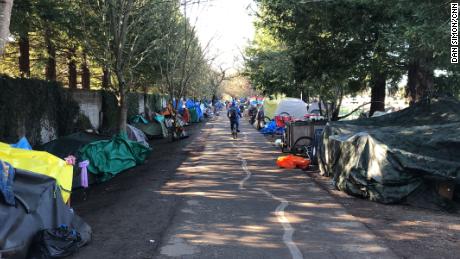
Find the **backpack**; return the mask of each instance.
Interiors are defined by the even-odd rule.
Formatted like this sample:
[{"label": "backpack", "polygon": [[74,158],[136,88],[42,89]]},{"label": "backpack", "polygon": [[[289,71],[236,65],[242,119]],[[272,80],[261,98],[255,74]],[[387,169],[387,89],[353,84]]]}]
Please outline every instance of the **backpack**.
[{"label": "backpack", "polygon": [[229,118],[233,120],[237,118],[238,115],[237,112],[236,108],[231,108],[229,114]]}]

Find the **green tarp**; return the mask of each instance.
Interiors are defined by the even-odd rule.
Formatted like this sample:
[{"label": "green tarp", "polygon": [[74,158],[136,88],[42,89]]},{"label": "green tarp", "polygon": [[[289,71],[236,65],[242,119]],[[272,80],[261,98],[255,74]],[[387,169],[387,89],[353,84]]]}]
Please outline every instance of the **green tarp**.
[{"label": "green tarp", "polygon": [[117,174],[132,167],[143,163],[151,150],[140,143],[128,140],[126,136],[122,135],[118,135],[109,140],[105,140],[93,142],[80,149],[80,156],[82,160],[88,159],[90,163],[88,171],[96,175],[99,181],[107,181]]},{"label": "green tarp", "polygon": [[191,108],[189,109],[190,117],[190,121],[193,123],[197,123],[199,122],[199,118],[197,110],[195,108]]},{"label": "green tarp", "polygon": [[384,203],[396,203],[405,202],[424,207],[444,206],[448,203],[438,195],[438,185],[447,183],[454,186],[460,184],[460,163],[458,159],[460,152],[460,102],[454,99],[441,99],[428,104],[419,103],[414,106],[401,111],[374,118],[353,121],[335,122],[329,123],[324,131],[322,142],[319,148],[319,160],[322,173],[333,177],[334,184],[338,189],[357,196]]}]

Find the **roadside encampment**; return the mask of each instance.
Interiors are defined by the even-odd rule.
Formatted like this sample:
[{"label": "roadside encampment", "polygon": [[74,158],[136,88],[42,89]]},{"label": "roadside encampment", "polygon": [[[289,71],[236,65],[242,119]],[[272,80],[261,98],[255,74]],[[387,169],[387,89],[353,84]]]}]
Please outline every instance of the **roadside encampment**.
[{"label": "roadside encampment", "polygon": [[90,163],[88,167],[88,171],[97,176],[98,180],[103,182],[108,180],[117,174],[144,162],[151,150],[150,148],[139,143],[127,139],[127,135],[118,135],[109,140],[103,140],[90,143],[79,150],[79,156],[83,161],[87,159]]},{"label": "roadside encampment", "polygon": [[[9,202],[0,202],[0,253],[5,258],[26,258],[32,246],[41,246],[46,244],[36,237],[43,231],[52,231],[63,226],[73,232],[76,238],[69,244],[73,246],[72,252],[91,241],[91,227],[75,214],[72,209],[65,204],[69,199],[72,186],[72,166],[48,153],[28,150],[22,150],[14,148],[8,149],[9,145],[1,143],[0,152],[2,157],[0,175],[9,177],[9,182],[0,181],[0,201],[4,200]],[[55,249],[64,249],[59,243],[55,243]]]},{"label": "roadside encampment", "polygon": [[335,122],[330,122],[326,128],[320,146],[319,158],[322,174],[332,177],[335,185],[338,189],[353,195],[384,203],[407,203],[425,207],[449,207],[449,201],[455,197],[460,181],[460,163],[457,158],[460,151],[460,103],[452,99],[441,99],[428,103],[420,103],[401,111],[378,117],[353,121]]}]

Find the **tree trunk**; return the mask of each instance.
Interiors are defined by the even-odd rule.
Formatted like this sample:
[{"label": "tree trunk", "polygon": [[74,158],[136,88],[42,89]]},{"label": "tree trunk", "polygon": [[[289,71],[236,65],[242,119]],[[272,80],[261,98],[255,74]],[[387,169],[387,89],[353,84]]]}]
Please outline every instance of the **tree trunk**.
[{"label": "tree trunk", "polygon": [[128,113],[127,99],[126,82],[124,76],[121,71],[116,71],[116,75],[118,80],[118,86],[119,92],[118,90],[120,101],[120,114],[118,128],[119,133],[124,133],[126,132],[127,120],[127,111]]},{"label": "tree trunk", "polygon": [[382,73],[378,72],[376,72],[371,76],[373,76],[372,80],[371,99],[371,105],[369,115],[370,118],[374,113],[376,111],[385,111],[386,86],[386,75]]},{"label": "tree trunk", "polygon": [[128,110],[126,93],[120,93],[120,109],[119,128],[119,132],[122,133],[126,132],[127,122],[127,114]]},{"label": "tree trunk", "polygon": [[431,55],[429,54],[420,54],[409,63],[408,72],[408,81],[406,89],[406,95],[409,99],[411,106],[415,103],[423,100],[427,100],[432,97],[434,88],[434,74],[433,70],[430,65],[432,61]]},{"label": "tree trunk", "polygon": [[339,118],[341,106],[343,99],[343,88],[341,88],[340,91],[338,100],[336,100],[336,102],[333,106],[333,110],[331,112],[331,121],[335,121],[339,120]]},{"label": "tree trunk", "polygon": [[325,116],[323,114],[322,99],[323,98],[319,97],[318,108],[319,108],[320,116]]},{"label": "tree trunk", "polygon": [[91,77],[90,71],[88,67],[88,63],[87,61],[86,54],[83,54],[83,64],[81,65],[82,73],[82,88],[85,89],[89,90],[90,88],[90,75]]},{"label": "tree trunk", "polygon": [[26,34],[20,36],[19,39],[19,54],[20,52],[19,59],[19,67],[20,75],[21,77],[30,78],[30,47],[28,33],[24,33]]},{"label": "tree trunk", "polygon": [[73,47],[69,49],[69,50],[67,58],[68,58],[68,82],[69,88],[76,89],[77,87],[77,67],[75,59],[75,55],[76,51],[75,47]]},{"label": "tree trunk", "polygon": [[56,49],[54,44],[52,41],[52,33],[51,29],[48,25],[45,31],[45,40],[47,52],[48,58],[47,56],[47,61],[45,70],[46,74],[46,79],[52,81],[56,81]]},{"label": "tree trunk", "polygon": [[108,89],[110,86],[110,71],[108,67],[106,66],[104,66],[103,69],[102,84],[102,88],[104,89]]},{"label": "tree trunk", "polygon": [[148,99],[148,90],[147,86],[144,86],[143,89],[144,108],[144,111],[145,117],[149,119],[149,120],[152,119],[150,116],[149,97]]},{"label": "tree trunk", "polygon": [[9,28],[12,9],[13,4],[13,0],[4,0],[0,1],[0,55],[2,55],[6,44],[8,42],[8,38],[10,34]]}]

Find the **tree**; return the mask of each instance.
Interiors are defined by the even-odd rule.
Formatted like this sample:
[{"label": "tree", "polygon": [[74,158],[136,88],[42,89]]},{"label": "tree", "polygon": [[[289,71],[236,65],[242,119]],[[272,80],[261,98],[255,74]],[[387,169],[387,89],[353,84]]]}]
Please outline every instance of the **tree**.
[{"label": "tree", "polygon": [[[204,68],[209,64],[205,56],[206,50],[209,45],[204,48],[201,47],[195,31],[195,27],[190,24],[186,16],[182,16],[180,12],[180,4],[176,2],[176,5],[171,7],[171,14],[163,23],[164,36],[159,41],[158,47],[151,53],[149,61],[151,65],[151,70],[158,71],[161,78],[161,84],[164,90],[169,96],[171,102],[178,100],[188,94],[193,94],[193,82],[199,82],[198,77],[208,71]],[[184,4],[185,11],[186,9],[187,0]],[[176,102],[176,109],[180,102]]]},{"label": "tree", "polygon": [[88,14],[88,19],[84,18],[82,22],[89,33],[95,40],[86,40],[85,44],[94,56],[104,64],[104,68],[107,68],[115,74],[117,80],[113,87],[118,98],[120,111],[119,126],[120,131],[126,131],[127,115],[127,93],[140,87],[136,82],[145,81],[145,63],[147,58],[158,44],[158,27],[159,23],[167,14],[160,13],[160,8],[173,3],[148,0],[101,0],[93,1],[85,0],[86,10],[94,10]]},{"label": "tree", "polygon": [[405,0],[394,3],[395,11],[399,16],[397,30],[398,35],[402,35],[408,47],[404,55],[408,73],[408,82],[406,92],[411,104],[433,97],[440,89],[435,83],[435,79],[434,70],[458,71],[458,69],[450,63],[450,40],[449,25],[450,1],[443,0],[439,1],[432,1],[426,0],[414,2]]},{"label": "tree", "polygon": [[4,0],[0,1],[0,54],[3,54],[3,51],[8,40],[9,34],[10,34],[9,29],[11,15],[13,3],[13,0]]},{"label": "tree", "polygon": [[[408,1],[344,0],[332,1],[292,1],[258,0],[259,10],[256,28],[274,38],[279,48],[265,49],[259,45],[269,45],[267,41],[260,43],[256,41],[248,51],[247,70],[253,83],[268,92],[279,91],[293,95],[296,88],[308,95],[317,95],[330,104],[331,112],[326,111],[332,119],[338,119],[342,97],[371,87],[371,114],[375,111],[384,109],[385,96],[387,89],[394,89],[404,73],[409,72],[408,93],[414,101],[428,98],[441,90],[434,83],[434,69],[447,70],[449,77],[455,76],[458,69],[448,64],[448,25],[443,17],[448,17],[448,1],[435,2],[426,0],[418,2]],[[275,69],[278,64],[292,64],[283,70]],[[284,52],[280,57],[275,51],[280,49]]]}]

